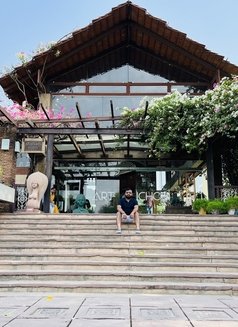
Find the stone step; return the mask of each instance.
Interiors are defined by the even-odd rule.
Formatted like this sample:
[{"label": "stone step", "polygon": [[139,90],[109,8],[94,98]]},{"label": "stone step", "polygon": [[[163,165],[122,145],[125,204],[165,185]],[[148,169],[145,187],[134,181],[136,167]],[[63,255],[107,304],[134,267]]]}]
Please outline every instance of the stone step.
[{"label": "stone step", "polygon": [[108,270],[104,269],[103,271],[95,270],[88,270],[76,271],[70,269],[66,270],[30,270],[32,271],[24,270],[18,270],[14,271],[10,270],[1,270],[0,281],[7,281],[10,279],[15,281],[19,280],[26,281],[45,281],[52,280],[60,282],[69,281],[99,281],[97,282],[106,281],[121,281],[128,282],[128,287],[131,281],[144,281],[161,283],[159,282],[194,283],[219,283],[238,284],[238,273],[206,272],[164,271],[142,272],[144,271],[133,271],[129,270],[125,271],[117,269],[118,270]]},{"label": "stone step", "polygon": [[83,293],[98,293],[96,294],[105,293],[124,293],[128,294],[132,293],[157,294],[203,294],[231,295],[238,296],[238,284],[210,283],[188,283],[165,282],[161,283],[155,282],[145,282],[131,281],[128,286],[128,282],[102,281],[82,281],[78,282],[72,281],[63,281],[59,282],[54,280],[49,280],[45,281],[0,281],[0,292],[52,292]]},{"label": "stone step", "polygon": [[[6,221],[10,222],[12,221],[17,222],[29,221],[47,222],[59,221],[57,222],[64,221],[70,222],[75,221],[112,221],[116,219],[116,214],[107,214],[103,215],[97,214],[77,215],[67,214],[58,214],[60,215],[53,214],[45,215],[41,214],[37,215],[21,215],[15,214],[5,215],[0,212],[0,221]],[[173,222],[182,222],[186,223],[193,222],[219,222],[223,221],[232,222],[237,222],[238,216],[221,215],[219,216],[209,215],[205,216],[195,215],[179,215],[175,216],[167,215],[146,215],[140,214],[141,221],[145,221],[150,222],[150,221]]]},{"label": "stone step", "polygon": [[89,247],[85,244],[74,246],[70,245],[62,247],[51,245],[51,246],[44,244],[39,247],[34,247],[30,242],[27,246],[26,243],[20,245],[17,243],[7,244],[3,246],[0,246],[0,252],[8,251],[9,254],[26,254],[26,253],[34,255],[40,252],[45,255],[52,254],[63,254],[67,253],[68,255],[73,254],[88,255],[92,253],[95,255],[100,255],[106,253],[113,255],[119,254],[121,255],[125,254],[130,255],[142,254],[140,255],[149,254],[188,254],[213,255],[238,255],[238,247],[232,248],[233,247],[227,248],[226,243],[220,247],[208,246],[194,246],[188,247],[187,244],[171,246],[166,245],[162,246],[149,246],[139,242],[137,246],[129,242],[122,246],[121,244],[115,245],[109,247],[105,244],[101,245],[97,244]]},{"label": "stone step", "polygon": [[[4,221],[10,223],[28,223],[26,222],[33,223],[31,222],[43,223],[43,224],[56,222],[61,223],[63,222],[68,223],[74,223],[81,222],[81,223],[88,222],[101,222],[99,223],[115,222],[116,218],[116,214],[112,215],[100,215],[96,214],[80,215],[63,214],[55,215],[30,215],[26,216],[20,215],[11,215],[7,216],[0,213],[0,222]],[[145,215],[140,215],[141,221],[147,223],[152,223],[156,222],[165,223],[179,223],[183,224],[196,223],[209,223],[207,224],[216,223],[233,223],[237,225],[238,221],[238,217],[236,216],[223,215],[217,216],[209,215],[205,216],[195,215],[182,215],[178,216],[160,215],[153,215],[149,216]]]},{"label": "stone step", "polygon": [[5,261],[16,262],[16,264],[20,264],[22,260],[23,261],[31,263],[32,261],[36,260],[40,262],[45,263],[53,261],[62,261],[62,260],[66,263],[69,261],[81,261],[92,260],[96,263],[110,260],[115,262],[119,262],[123,261],[129,262],[133,261],[138,263],[143,262],[151,263],[158,262],[165,263],[170,261],[176,263],[182,262],[193,263],[223,263],[232,264],[238,262],[238,256],[232,255],[218,255],[214,256],[195,254],[161,254],[145,254],[144,251],[138,251],[138,253],[134,255],[130,254],[124,254],[119,252],[112,254],[107,253],[99,254],[90,253],[85,255],[81,254],[72,254],[61,252],[61,254],[47,253],[35,253],[34,255],[31,253],[18,253],[7,251],[9,252],[0,252],[0,264]]},{"label": "stone step", "polygon": [[160,271],[170,271],[203,272],[222,272],[237,273],[238,269],[238,263],[226,263],[222,262],[218,263],[202,262],[189,262],[185,261],[177,262],[176,261],[170,262],[161,262],[135,261],[135,259],[126,261],[106,260],[104,258],[100,258],[104,260],[97,260],[93,261],[87,260],[52,260],[34,260],[26,261],[22,260],[18,261],[4,260],[0,261],[0,271],[9,270],[19,271],[46,270],[66,270],[70,268],[71,271],[75,270],[79,271],[90,270],[106,270],[119,269],[125,271],[141,272],[144,271],[156,272]]},{"label": "stone step", "polygon": [[[59,249],[90,249],[99,248],[104,250],[111,249],[137,249],[152,250],[177,249],[178,251],[185,250],[192,250],[196,249],[207,250],[215,249],[215,251],[220,251],[224,250],[233,251],[238,251],[238,240],[220,239],[215,239],[197,238],[199,239],[192,238],[188,239],[182,238],[175,239],[171,238],[159,239],[147,239],[137,235],[133,236],[123,237],[123,241],[121,241],[121,237],[114,238],[106,237],[104,240],[103,237],[83,238],[75,238],[75,240],[58,238],[54,237],[50,238],[32,239],[6,239],[0,241],[0,249],[2,250],[6,248],[25,249],[39,249],[52,248],[52,250]],[[229,249],[227,249],[227,244],[229,244]]]},{"label": "stone step", "polygon": [[[15,236],[13,237],[21,236],[24,238],[28,235],[33,237],[42,236],[42,231],[46,237],[46,235],[63,236],[74,236],[93,235],[93,232],[102,235],[115,235],[115,226],[104,226],[100,229],[96,229],[91,226],[81,226],[77,229],[73,228],[61,229],[63,228],[43,228],[45,229],[34,227],[36,228],[24,228],[24,230],[13,228],[6,228],[0,230],[0,234],[1,238],[8,235]],[[231,236],[236,237],[238,236],[238,229],[232,228],[221,228],[217,229],[197,228],[192,230],[186,228],[182,228],[174,230],[172,227],[168,228],[161,228],[157,226],[148,228],[149,227],[142,226],[143,236],[157,236],[155,237],[167,236],[171,237],[176,236],[188,236],[217,237],[222,237],[226,238]],[[124,235],[128,231],[133,231],[135,227],[123,227],[123,231]]]},{"label": "stone step", "polygon": [[[22,226],[23,227],[13,226],[9,228],[6,226],[0,226],[0,236],[9,235],[77,235],[92,234],[99,233],[103,235],[108,234],[115,235],[116,227],[115,225],[110,226],[106,225],[86,226],[54,226],[36,226],[29,228],[29,226],[26,227]],[[200,227],[197,226],[193,228],[179,227],[174,226],[164,227],[158,226],[152,227],[148,227],[142,224],[141,228],[143,235],[152,235],[156,236],[171,235],[198,235],[205,236],[214,235],[227,237],[228,236],[238,236],[238,228],[221,226],[211,228],[206,226]],[[123,234],[129,231],[133,233],[135,229],[135,225],[125,226],[123,224],[122,228]]]},{"label": "stone step", "polygon": [[238,238],[230,235],[223,236],[221,237],[214,235],[205,236],[184,234],[178,235],[169,234],[161,235],[160,234],[156,235],[146,234],[142,230],[142,235],[139,236],[135,234],[134,230],[130,231],[123,231],[123,237],[114,234],[102,233],[100,231],[91,233],[83,234],[79,233],[71,235],[45,235],[40,234],[34,235],[35,234],[23,235],[1,235],[0,246],[7,243],[11,244],[12,242],[25,243],[30,242],[35,245],[39,244],[42,242],[49,244],[57,244],[60,246],[75,244],[85,243],[88,245],[97,243],[106,243],[114,245],[123,242],[130,242],[137,243],[143,241],[144,244],[149,245],[162,244],[166,243],[167,245],[182,244],[185,242],[190,245],[191,243],[196,244],[202,243],[202,246],[209,244],[229,244],[233,247],[238,245]]},{"label": "stone step", "polygon": [[[44,219],[61,218],[66,219],[91,218],[95,217],[99,219],[108,219],[115,218],[116,213],[94,213],[78,214],[70,213],[48,214],[41,212],[42,213],[22,212],[18,211],[13,213],[0,213],[0,219],[24,219],[22,218],[31,219],[40,219],[38,218]],[[149,219],[147,220],[153,219],[176,220],[192,220],[190,219],[197,220],[217,220],[222,219],[233,220],[237,220],[237,216],[232,216],[225,214],[214,215],[210,215],[186,214],[153,214],[149,215],[145,214],[139,214],[144,219]]]},{"label": "stone step", "polygon": [[[68,230],[77,229],[86,229],[90,230],[101,229],[115,229],[116,224],[115,221],[95,221],[83,222],[85,221],[70,222],[66,223],[63,221],[61,222],[40,222],[10,222],[0,223],[0,230],[5,228],[19,231],[21,229],[37,230],[38,229],[44,230],[64,229]],[[213,229],[219,231],[223,231],[223,228],[228,229],[232,228],[232,230],[237,231],[238,229],[238,223],[221,221],[216,223],[210,222],[203,222],[189,223],[183,224],[179,222],[171,224],[171,222],[159,222],[153,221],[149,222],[141,221],[141,224],[145,230],[170,230],[178,229],[179,230],[205,230],[212,231]],[[124,229],[128,227],[127,225],[123,224]],[[129,226],[129,227],[133,227],[133,224]]]},{"label": "stone step", "polygon": [[115,234],[115,214],[78,215],[64,214],[57,215],[33,214],[20,214],[0,215],[0,291],[43,291],[98,292],[127,292],[170,293],[183,292],[189,294],[231,294],[238,293],[238,217],[233,217],[226,215],[217,216],[181,215],[141,215],[141,223],[142,235],[135,235],[135,225],[123,225],[123,234],[119,236]]}]

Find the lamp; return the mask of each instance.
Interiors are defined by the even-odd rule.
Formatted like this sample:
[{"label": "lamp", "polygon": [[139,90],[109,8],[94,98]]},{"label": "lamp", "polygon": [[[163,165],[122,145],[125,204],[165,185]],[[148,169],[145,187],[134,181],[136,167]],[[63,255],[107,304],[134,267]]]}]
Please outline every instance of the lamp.
[{"label": "lamp", "polygon": [[2,139],[1,144],[1,150],[9,150],[10,146],[10,139]]},{"label": "lamp", "polygon": [[20,151],[20,143],[21,142],[17,141],[15,143],[15,152],[19,153]]}]

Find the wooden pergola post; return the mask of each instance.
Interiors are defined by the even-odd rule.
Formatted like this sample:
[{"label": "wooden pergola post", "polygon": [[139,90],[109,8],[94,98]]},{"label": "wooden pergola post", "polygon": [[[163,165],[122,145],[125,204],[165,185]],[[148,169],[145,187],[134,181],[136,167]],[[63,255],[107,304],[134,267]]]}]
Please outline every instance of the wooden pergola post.
[{"label": "wooden pergola post", "polygon": [[53,160],[53,151],[54,135],[52,134],[50,135],[48,135],[47,147],[46,156],[46,160],[45,173],[49,180],[47,189],[44,196],[43,210],[45,213],[49,213],[50,211],[50,191],[52,174]]},{"label": "wooden pergola post", "polygon": [[207,165],[207,174],[208,192],[208,198],[210,199],[214,199],[215,197],[215,189],[214,170],[214,166],[213,149],[213,145],[211,141],[208,141],[208,147],[206,155]]}]

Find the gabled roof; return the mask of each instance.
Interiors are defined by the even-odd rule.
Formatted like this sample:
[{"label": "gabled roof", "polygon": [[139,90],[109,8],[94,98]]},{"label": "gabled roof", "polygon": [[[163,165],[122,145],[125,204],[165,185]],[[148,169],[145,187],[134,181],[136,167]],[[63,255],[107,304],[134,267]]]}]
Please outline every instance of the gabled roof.
[{"label": "gabled roof", "polygon": [[[128,1],[112,9],[108,14],[94,20],[86,27],[73,32],[69,37],[59,42],[52,48],[34,57],[29,63],[15,68],[14,72],[25,85],[28,101],[34,103],[38,97],[34,83],[36,83],[42,92],[43,87],[55,81],[70,82],[79,81],[127,64],[150,73],[179,82],[207,82],[211,83],[218,73],[220,77],[238,74],[238,67],[226,61],[224,57],[206,49],[205,45],[199,43],[188,38],[186,34],[168,26],[166,22],[147,13],[144,9]],[[21,102],[24,98],[12,78],[10,73],[0,78],[0,84],[11,99]]]}]

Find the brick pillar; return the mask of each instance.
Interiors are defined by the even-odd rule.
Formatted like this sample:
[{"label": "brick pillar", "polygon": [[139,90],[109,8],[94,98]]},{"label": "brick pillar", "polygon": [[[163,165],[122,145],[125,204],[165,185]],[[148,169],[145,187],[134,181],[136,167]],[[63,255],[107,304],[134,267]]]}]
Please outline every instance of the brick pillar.
[{"label": "brick pillar", "polygon": [[[0,182],[8,186],[14,187],[15,178],[16,170],[16,159],[15,148],[16,132],[16,128],[9,125],[2,127],[1,125],[0,130]],[[14,206],[12,204],[6,203],[1,203],[0,210],[0,212],[10,212],[12,211]],[[3,150],[1,149],[2,139],[9,139],[10,141],[10,146],[9,150]]]}]

